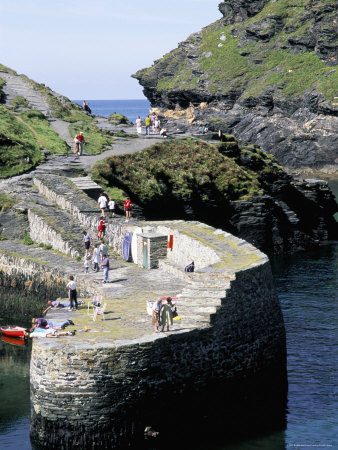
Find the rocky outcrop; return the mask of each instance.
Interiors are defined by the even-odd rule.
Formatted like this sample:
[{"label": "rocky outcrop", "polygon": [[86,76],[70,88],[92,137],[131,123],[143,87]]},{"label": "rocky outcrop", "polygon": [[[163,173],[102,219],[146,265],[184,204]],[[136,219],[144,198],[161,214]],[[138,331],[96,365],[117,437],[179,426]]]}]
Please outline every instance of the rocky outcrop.
[{"label": "rocky outcrop", "polygon": [[98,177],[107,185],[118,186],[131,195],[132,201],[142,207],[144,215],[148,220],[174,218],[198,220],[230,232],[248,241],[268,254],[290,252],[312,248],[329,239],[338,239],[338,225],[333,216],[338,210],[338,206],[326,181],[313,179],[295,179],[284,171],[276,162],[273,157],[250,145],[240,145],[233,136],[227,135],[224,142],[218,146],[201,141],[167,141],[157,144],[140,154],[108,158],[102,167],[98,164],[96,168]]},{"label": "rocky outcrop", "polygon": [[279,162],[290,168],[308,167],[333,172],[338,171],[338,134],[338,104],[333,87],[338,82],[337,61],[337,28],[336,5],[334,1],[310,0],[304,2],[227,0],[218,5],[223,18],[191,36],[174,50],[155,62],[152,67],[138,71],[133,77],[138,79],[151,103],[171,126],[177,128],[187,124],[194,129],[207,123],[211,130],[221,129],[235,134],[241,140],[259,145],[263,150],[274,154]]}]

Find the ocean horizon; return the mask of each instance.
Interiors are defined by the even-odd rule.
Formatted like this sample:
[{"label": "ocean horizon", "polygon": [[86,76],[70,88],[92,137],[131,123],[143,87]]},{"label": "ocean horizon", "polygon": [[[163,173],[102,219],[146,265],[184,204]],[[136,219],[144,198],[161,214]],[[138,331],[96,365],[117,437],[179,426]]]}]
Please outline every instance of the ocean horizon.
[{"label": "ocean horizon", "polygon": [[[123,100],[86,100],[84,101],[88,102],[89,107],[91,108],[92,114],[107,117],[111,114],[116,113],[125,115],[131,122],[135,123],[137,117],[140,116],[143,121],[148,114],[151,108],[150,102],[146,99],[139,99],[131,100],[133,99]],[[83,100],[70,100],[73,102],[81,106],[82,108]]]}]

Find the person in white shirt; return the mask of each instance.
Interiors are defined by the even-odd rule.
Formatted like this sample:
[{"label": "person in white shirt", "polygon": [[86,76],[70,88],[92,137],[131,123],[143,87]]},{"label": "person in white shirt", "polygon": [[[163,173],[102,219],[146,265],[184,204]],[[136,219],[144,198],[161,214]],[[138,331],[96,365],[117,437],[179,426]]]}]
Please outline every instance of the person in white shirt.
[{"label": "person in white shirt", "polygon": [[136,123],[137,133],[140,134],[142,133],[142,121],[139,115],[136,120]]},{"label": "person in white shirt", "polygon": [[102,191],[99,197],[98,202],[99,207],[101,210],[101,214],[104,218],[105,214],[105,209],[107,206],[107,200],[106,195],[105,197]]},{"label": "person in white shirt", "polygon": [[115,214],[115,201],[112,200],[112,198],[109,198],[108,208],[109,208],[110,217],[113,217]]},{"label": "person in white shirt", "polygon": [[108,246],[109,245],[105,244],[104,240],[101,240],[101,243],[99,247],[99,253],[102,260],[103,256],[103,255],[107,255],[108,257]]},{"label": "person in white shirt", "polygon": [[100,251],[96,244],[94,244],[94,248],[93,252],[92,261],[94,265],[93,271],[99,272],[99,267],[101,260],[100,255]]},{"label": "person in white shirt", "polygon": [[[73,276],[70,276],[69,279],[70,280],[67,285],[69,296],[70,306],[69,311],[76,310],[78,309],[76,283]],[[75,307],[73,305],[74,303]]]}]

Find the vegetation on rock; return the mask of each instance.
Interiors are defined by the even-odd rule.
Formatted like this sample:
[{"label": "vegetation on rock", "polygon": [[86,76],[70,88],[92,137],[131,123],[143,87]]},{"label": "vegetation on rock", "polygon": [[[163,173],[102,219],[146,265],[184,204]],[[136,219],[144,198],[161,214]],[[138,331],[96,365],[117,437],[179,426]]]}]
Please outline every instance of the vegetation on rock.
[{"label": "vegetation on rock", "polygon": [[205,124],[212,130],[222,129],[244,141],[257,145],[268,153],[273,153],[281,164],[293,168],[336,169],[338,116],[337,89],[338,82],[337,57],[338,38],[336,29],[337,9],[335,0],[224,0],[219,6],[223,18],[191,35],[175,49],[154,63],[152,67],[140,70],[133,77],[138,79],[153,107],[157,107],[168,127],[177,128],[186,126],[199,127]]},{"label": "vegetation on rock", "polygon": [[[337,37],[334,32],[334,20],[336,13],[335,0],[278,0],[274,2],[262,2],[262,9],[252,17],[234,22],[231,14],[215,23],[192,35],[176,49],[166,55],[155,63],[151,68],[140,70],[135,76],[146,87],[156,88],[159,92],[179,91],[195,91],[196,96],[200,90],[200,97],[215,96],[219,98],[235,91],[235,97],[243,99],[257,95],[269,88],[278,89],[279,94],[286,96],[303,94],[307,89],[315,87],[331,101],[337,94],[334,87],[338,81],[338,72],[331,67],[337,63],[336,51]],[[180,103],[180,99],[169,95],[169,101]],[[234,10],[237,2],[233,0],[228,2]]]},{"label": "vegetation on rock", "polygon": [[[93,178],[104,186],[117,187],[130,194],[137,203],[144,205],[176,198],[183,199],[187,201],[198,199],[202,202],[217,201],[223,204],[232,200],[247,199],[254,195],[263,193],[267,176],[280,174],[281,170],[272,157],[253,147],[240,150],[232,136],[230,141],[223,143],[220,147],[201,141],[196,141],[189,139],[164,141],[136,154],[109,157],[95,165],[92,171]],[[240,165],[242,158],[251,158],[252,169],[248,169]]]},{"label": "vegetation on rock", "polygon": [[114,113],[110,115],[109,114],[108,121],[111,123],[115,125],[119,125],[121,124],[126,125],[124,124],[132,125],[132,121],[131,123],[126,116],[121,114]]},{"label": "vegetation on rock", "polygon": [[7,195],[3,193],[0,193],[0,212],[3,212],[7,210],[13,208],[11,207],[15,204],[15,200],[11,198]]}]

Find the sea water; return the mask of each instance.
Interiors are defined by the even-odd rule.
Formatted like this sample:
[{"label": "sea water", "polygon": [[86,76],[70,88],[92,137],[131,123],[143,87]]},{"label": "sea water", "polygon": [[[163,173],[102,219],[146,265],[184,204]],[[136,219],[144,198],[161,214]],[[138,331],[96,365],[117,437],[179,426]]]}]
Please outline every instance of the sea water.
[{"label": "sea water", "polygon": [[[131,122],[135,123],[137,117],[140,116],[143,121],[149,113],[151,108],[150,103],[147,99],[140,99],[138,100],[86,100],[91,108],[92,114],[107,117],[111,114],[115,113],[124,115],[128,117]],[[83,100],[73,100],[73,102],[79,104],[82,108]]]},{"label": "sea water", "polygon": [[[229,442],[226,435],[219,444],[211,443],[202,450],[276,450],[288,448],[300,448],[304,449],[323,448],[338,449],[338,416],[337,399],[338,363],[337,350],[338,328],[337,324],[338,304],[338,243],[331,243],[311,252],[303,252],[287,257],[277,257],[272,262],[276,286],[284,317],[287,336],[287,359],[289,388],[285,430],[275,431],[267,429],[265,434]],[[32,449],[29,439],[29,369],[30,345],[20,348],[0,341],[0,450]],[[116,112],[125,115],[134,122],[138,114],[143,118],[148,114],[150,105],[146,100],[90,100],[89,104],[93,113],[107,117],[111,113]],[[333,180],[329,184],[338,196],[338,180]],[[77,102],[82,105],[82,100]]]}]

